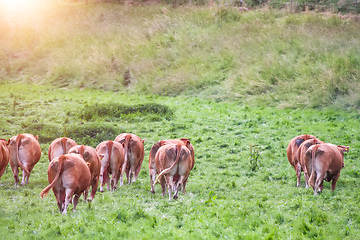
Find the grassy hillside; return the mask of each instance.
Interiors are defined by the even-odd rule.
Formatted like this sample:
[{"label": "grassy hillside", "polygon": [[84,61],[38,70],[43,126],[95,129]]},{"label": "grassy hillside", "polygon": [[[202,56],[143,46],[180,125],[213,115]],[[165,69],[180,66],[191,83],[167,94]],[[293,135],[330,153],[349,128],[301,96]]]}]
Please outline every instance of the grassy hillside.
[{"label": "grassy hillside", "polygon": [[[0,27],[0,78],[2,82],[19,81],[29,83],[49,84],[64,88],[89,88],[134,93],[168,95],[188,95],[214,99],[220,101],[228,99],[250,104],[279,106],[283,107],[326,106],[336,104],[342,107],[360,107],[359,87],[360,41],[359,24],[349,19],[340,19],[337,15],[308,12],[293,14],[282,11],[264,9],[241,12],[232,7],[220,7],[216,5],[205,7],[188,6],[177,8],[158,5],[146,5],[135,7],[126,5],[105,3],[97,4],[71,4],[60,2],[56,4],[44,4],[18,15],[0,14],[3,23]],[[124,86],[124,80],[131,84]]]}]

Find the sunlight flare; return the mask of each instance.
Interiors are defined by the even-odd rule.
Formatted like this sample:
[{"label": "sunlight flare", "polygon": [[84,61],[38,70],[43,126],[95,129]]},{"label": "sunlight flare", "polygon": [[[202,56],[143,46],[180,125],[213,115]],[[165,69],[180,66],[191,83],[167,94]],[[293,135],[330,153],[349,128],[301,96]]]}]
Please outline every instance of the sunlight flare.
[{"label": "sunlight flare", "polygon": [[0,5],[3,9],[4,12],[8,14],[16,14],[24,11],[29,10],[39,1],[35,0],[0,0]]},{"label": "sunlight flare", "polygon": [[43,14],[45,9],[52,1],[38,0],[0,0],[0,14],[4,17],[7,22],[12,22],[25,23],[30,19],[36,18],[42,15]]}]

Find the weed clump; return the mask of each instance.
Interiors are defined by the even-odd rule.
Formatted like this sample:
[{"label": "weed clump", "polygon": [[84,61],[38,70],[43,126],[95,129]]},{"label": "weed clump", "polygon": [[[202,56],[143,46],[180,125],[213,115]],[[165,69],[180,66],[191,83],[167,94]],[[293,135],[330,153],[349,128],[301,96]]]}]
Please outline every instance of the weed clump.
[{"label": "weed clump", "polygon": [[250,168],[252,171],[256,171],[258,169],[260,162],[260,155],[259,151],[260,151],[257,145],[250,144],[249,153],[248,159],[249,159]]},{"label": "weed clump", "polygon": [[75,140],[75,141],[85,145],[96,147],[100,142],[111,139],[115,139],[116,136],[120,133],[125,132],[125,130],[119,128],[113,124],[97,123],[86,123],[88,124],[83,124],[70,127],[67,129],[68,135],[68,137]]}]

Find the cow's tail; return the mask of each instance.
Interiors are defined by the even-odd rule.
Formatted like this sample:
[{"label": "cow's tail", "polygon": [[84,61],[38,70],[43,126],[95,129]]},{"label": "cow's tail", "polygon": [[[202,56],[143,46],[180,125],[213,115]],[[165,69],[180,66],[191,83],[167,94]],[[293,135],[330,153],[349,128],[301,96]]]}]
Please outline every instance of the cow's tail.
[{"label": "cow's tail", "polygon": [[66,146],[67,140],[64,136],[61,140],[61,145],[63,150],[63,154],[66,154],[67,152]]},{"label": "cow's tail", "polygon": [[108,158],[104,160],[106,160],[104,167],[103,165],[103,170],[102,174],[103,176],[103,180],[105,183],[107,179],[104,179],[108,176],[107,174],[107,170],[110,163],[111,155],[112,155],[113,141],[109,140],[106,144],[108,156]]},{"label": "cow's tail", "polygon": [[129,134],[125,136],[125,139],[123,145],[125,157],[124,162],[122,168],[121,175],[123,175],[127,167],[128,161],[129,143],[130,145],[131,137],[132,137],[131,134]]},{"label": "cow's tail", "polygon": [[84,145],[80,145],[79,150],[79,154],[85,159],[84,157],[85,147]]},{"label": "cow's tail", "polygon": [[177,163],[180,157],[181,149],[182,146],[179,144],[177,144],[176,147],[176,158],[173,164],[168,168],[163,170],[158,176],[155,180],[154,184],[157,183],[158,180],[164,175],[170,172]]},{"label": "cow's tail", "polygon": [[51,183],[45,188],[42,190],[40,194],[41,198],[45,198],[50,190],[54,185],[63,170],[63,168],[65,156],[63,156],[63,155],[59,157],[58,166],[57,171],[55,177]]},{"label": "cow's tail", "polygon": [[21,143],[21,139],[23,135],[19,134],[16,139],[16,155],[18,164],[23,171],[28,175],[31,173],[27,170],[27,169],[22,163],[20,160],[19,153],[19,148]]},{"label": "cow's tail", "polygon": [[312,148],[311,164],[312,168],[310,177],[308,182],[311,187],[315,187],[315,180],[316,176],[315,165],[315,158],[317,150],[319,146],[320,145],[314,145],[313,150]]}]

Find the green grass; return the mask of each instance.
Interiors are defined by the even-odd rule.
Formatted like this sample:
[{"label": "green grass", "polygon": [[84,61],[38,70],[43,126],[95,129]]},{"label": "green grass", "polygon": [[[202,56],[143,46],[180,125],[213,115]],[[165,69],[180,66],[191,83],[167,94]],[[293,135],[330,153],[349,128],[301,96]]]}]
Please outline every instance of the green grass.
[{"label": "green grass", "polygon": [[[72,4],[58,1],[56,5],[47,3],[26,11],[36,13],[15,16],[0,15],[0,55],[0,138],[6,139],[24,132],[39,136],[43,156],[32,172],[28,185],[15,188],[12,173],[9,166],[0,180],[0,239],[47,239],[51,238],[132,239],[275,239],[358,239],[360,235],[359,187],[360,165],[358,161],[360,142],[359,111],[360,102],[359,87],[360,63],[359,24],[350,19],[340,19],[338,15],[306,12],[296,14],[267,8],[241,12],[232,7],[206,6],[186,6],[175,8],[168,5],[141,5],[137,7],[111,3]],[[138,181],[130,186],[126,184],[114,192],[97,193],[92,203],[80,201],[76,213],[69,210],[67,216],[60,215],[53,193],[41,200],[39,195],[42,189],[47,186],[48,146],[57,137],[68,136],[78,143],[96,147],[101,141],[114,139],[123,132],[131,132],[145,139],[145,157]],[[296,187],[296,176],[286,157],[287,143],[295,136],[306,133],[311,134],[326,142],[350,146],[335,192],[331,192],[329,183],[325,183],[323,193],[314,197],[312,189],[305,189],[303,176],[301,187]],[[190,175],[185,196],[182,192],[176,201],[161,197],[160,186],[156,185],[156,195],[151,194],[147,160],[151,146],[159,140],[188,137],[195,148],[195,166]],[[123,82],[130,79],[130,84],[126,87]]]},{"label": "green grass", "polygon": [[[283,109],[271,107],[251,106],[234,102],[221,102],[186,96],[169,97],[153,95],[139,95],[93,90],[81,90],[59,89],[47,86],[16,84],[2,84],[0,90],[1,127],[0,137],[7,139],[21,132],[29,132],[39,137],[43,155],[33,171],[28,185],[15,188],[12,173],[9,166],[0,180],[1,195],[0,200],[0,238],[38,239],[59,238],[104,238],[149,239],[153,237],[175,239],[212,239],[216,238],[245,239],[327,239],[357,239],[360,235],[359,197],[358,190],[359,164],[357,159],[360,142],[358,122],[360,115],[357,111],[329,108],[321,109]],[[137,182],[132,185],[125,185],[114,192],[97,193],[92,203],[80,201],[76,212],[69,211],[67,216],[62,216],[58,210],[55,198],[51,192],[45,199],[40,199],[40,191],[47,186],[47,148],[53,139],[66,135],[73,138],[80,144],[86,144],[94,147],[103,140],[113,139],[122,132],[131,132],[145,139],[145,159]],[[323,193],[313,197],[313,190],[305,189],[303,177],[301,187],[296,187],[296,176],[286,157],[286,147],[291,138],[302,133],[311,133],[326,142],[350,146],[350,151],[345,156],[345,167],[342,171],[335,192],[331,192],[329,183],[325,183]],[[195,149],[195,167],[190,175],[187,187],[187,194],[180,194],[178,201],[161,198],[160,186],[156,185],[156,195],[151,194],[147,160],[151,145],[161,139],[189,137]],[[146,107],[142,114],[122,113],[117,118],[108,114],[102,115],[95,111],[93,106],[106,106],[110,109],[123,109],[141,109],[134,106],[154,106],[161,111],[155,119]],[[254,171],[250,162],[250,147],[254,144],[259,151],[259,165]],[[84,113],[95,113],[92,118],[85,118]]]},{"label": "green grass", "polygon": [[[251,105],[290,107],[321,107],[335,104],[341,107],[359,108],[360,101],[359,92],[360,37],[359,25],[354,21],[347,19],[340,19],[337,14],[306,12],[295,14],[285,11],[262,9],[254,9],[248,12],[241,12],[232,7],[221,7],[217,5],[209,7],[187,6],[176,8],[166,5],[141,5],[137,7],[110,3],[72,4],[60,2],[54,5],[48,3],[37,10],[36,15],[24,15],[20,18],[5,20],[0,35],[0,76],[1,82],[14,81],[26,83],[48,84],[63,88],[76,88],[99,89],[124,93],[199,96],[219,101],[226,100],[233,100]],[[123,85],[124,79],[130,79],[130,86]]]}]

